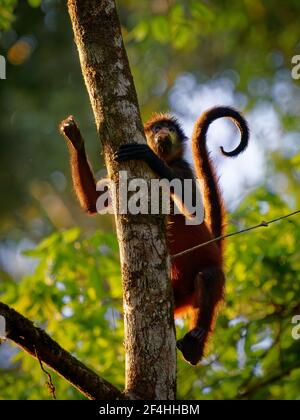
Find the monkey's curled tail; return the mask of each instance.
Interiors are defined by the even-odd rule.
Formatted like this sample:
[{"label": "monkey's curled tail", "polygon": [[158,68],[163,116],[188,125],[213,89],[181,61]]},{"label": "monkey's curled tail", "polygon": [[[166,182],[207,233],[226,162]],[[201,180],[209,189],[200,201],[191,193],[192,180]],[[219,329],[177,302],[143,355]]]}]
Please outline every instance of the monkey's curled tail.
[{"label": "monkey's curled tail", "polygon": [[[204,202],[206,213],[205,219],[214,237],[218,237],[224,234],[225,220],[225,213],[224,206],[213,165],[210,159],[206,144],[208,128],[213,121],[224,117],[232,119],[240,131],[241,135],[241,140],[239,145],[232,151],[226,152],[223,147],[220,147],[222,154],[226,156],[232,157],[236,156],[245,150],[248,144],[249,136],[249,129],[245,118],[237,111],[230,107],[215,107],[201,114],[195,124],[192,139],[193,154],[197,178],[204,181]],[[219,241],[220,246],[223,245]]]}]

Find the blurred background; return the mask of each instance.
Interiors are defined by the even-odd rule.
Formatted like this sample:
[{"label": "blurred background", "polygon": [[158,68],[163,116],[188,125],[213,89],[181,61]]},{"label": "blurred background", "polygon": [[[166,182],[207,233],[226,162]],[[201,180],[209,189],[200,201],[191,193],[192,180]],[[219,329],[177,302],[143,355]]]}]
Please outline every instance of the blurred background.
[{"label": "blurred background", "polygon": [[[87,217],[79,208],[72,190],[66,145],[57,128],[60,121],[70,114],[74,115],[84,136],[91,163],[101,176],[104,166],[92,112],[84,84],[65,2],[58,0],[0,0],[0,54],[6,58],[6,80],[0,80],[0,183],[1,189],[0,298],[43,327],[64,347],[115,385],[123,386],[124,362],[122,308],[118,248],[114,232],[114,219],[110,216]],[[217,105],[234,105],[246,115],[251,129],[251,143],[249,149],[235,160],[225,159],[217,152],[220,145],[230,150],[238,141],[238,133],[229,121],[216,122],[210,130],[209,142],[229,213],[228,233],[300,209],[300,80],[292,78],[292,57],[300,54],[299,1],[229,0],[117,0],[125,43],[144,121],[155,111],[171,110],[180,119],[187,134],[191,133],[195,119],[207,108]],[[292,317],[300,314],[300,251],[300,217],[296,216],[264,229],[230,239],[227,246],[227,296],[207,358],[196,369],[178,359],[178,397],[189,399],[300,399],[300,342],[292,336]],[[45,384],[47,379],[37,362],[6,342],[0,345],[0,399],[47,399],[52,397]],[[58,399],[78,399],[83,397],[64,381],[52,374]],[[181,336],[186,328],[185,320],[178,320],[177,325]]]}]

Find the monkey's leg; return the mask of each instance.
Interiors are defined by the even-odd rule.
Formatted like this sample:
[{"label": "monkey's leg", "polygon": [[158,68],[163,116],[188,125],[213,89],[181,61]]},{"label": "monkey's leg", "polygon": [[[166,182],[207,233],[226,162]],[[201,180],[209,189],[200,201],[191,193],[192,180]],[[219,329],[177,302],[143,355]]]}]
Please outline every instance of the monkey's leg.
[{"label": "monkey's leg", "polygon": [[197,275],[195,281],[195,286],[194,305],[192,311],[192,316],[191,329],[182,339],[177,341],[177,346],[181,351],[185,359],[193,365],[195,365],[200,361],[204,354],[206,344],[210,334],[213,332],[214,325],[218,307],[222,301],[224,296],[224,291],[225,279],[223,271],[217,267],[211,267],[204,270]]},{"label": "monkey's leg", "polygon": [[96,185],[93,173],[87,158],[84,145],[84,140],[82,137],[78,127],[73,117],[69,116],[68,118],[62,121],[59,127],[60,131],[66,139],[70,155],[70,160],[73,185],[77,197],[81,206],[87,213],[92,214],[97,213],[96,203],[100,193],[96,191]]}]

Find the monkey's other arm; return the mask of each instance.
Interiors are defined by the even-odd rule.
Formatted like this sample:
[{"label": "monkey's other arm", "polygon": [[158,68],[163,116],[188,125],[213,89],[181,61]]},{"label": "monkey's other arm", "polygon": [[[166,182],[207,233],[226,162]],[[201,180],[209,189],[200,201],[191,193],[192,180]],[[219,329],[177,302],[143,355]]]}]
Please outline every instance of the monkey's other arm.
[{"label": "monkey's other arm", "polygon": [[100,194],[96,189],[96,184],[94,176],[86,155],[84,144],[84,140],[76,123],[72,115],[68,117],[59,124],[59,129],[64,138],[66,139],[70,155],[70,161],[73,185],[76,195],[81,206],[87,213],[94,214],[97,212],[96,205],[97,200]]},{"label": "monkey's other arm", "polygon": [[[177,197],[179,199],[177,204],[181,206],[181,210],[188,218],[194,214],[194,210],[190,211],[189,205],[196,206],[197,204],[197,196],[196,192],[197,188],[195,179],[189,164],[182,159],[177,160],[172,162],[172,166],[167,165],[165,161],[158,157],[154,151],[146,144],[140,144],[133,143],[129,144],[121,145],[119,149],[114,154],[114,159],[118,162],[123,162],[131,160],[143,160],[156,175],[161,179],[165,179],[170,182],[176,179],[181,181],[181,195]],[[191,203],[184,203],[184,199],[189,195],[186,189],[190,191]],[[192,180],[192,185],[185,185],[184,180]]]}]

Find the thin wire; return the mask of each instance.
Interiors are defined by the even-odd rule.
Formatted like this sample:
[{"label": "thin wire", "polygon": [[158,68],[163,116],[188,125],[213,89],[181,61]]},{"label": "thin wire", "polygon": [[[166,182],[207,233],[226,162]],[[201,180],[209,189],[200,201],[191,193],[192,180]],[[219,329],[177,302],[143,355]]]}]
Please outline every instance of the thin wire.
[{"label": "thin wire", "polygon": [[294,212],[277,218],[269,221],[262,221],[261,223],[251,227],[232,233],[225,235],[223,235],[213,239],[201,244],[195,246],[179,253],[175,254],[171,256],[171,259],[174,259],[183,256],[196,250],[200,248],[219,241],[227,238],[251,231],[261,227],[267,227],[271,224],[277,222],[295,215],[300,213],[300,210],[298,210]]}]

